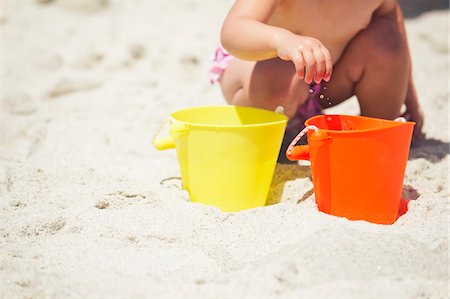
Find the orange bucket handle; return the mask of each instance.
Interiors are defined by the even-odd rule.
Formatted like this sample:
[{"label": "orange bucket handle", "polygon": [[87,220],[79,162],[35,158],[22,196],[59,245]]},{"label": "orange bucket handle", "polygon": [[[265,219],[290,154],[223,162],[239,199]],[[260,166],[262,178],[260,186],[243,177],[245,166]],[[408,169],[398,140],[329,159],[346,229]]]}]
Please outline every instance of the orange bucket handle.
[{"label": "orange bucket handle", "polygon": [[286,152],[286,156],[289,160],[293,161],[298,160],[309,160],[309,145],[295,146],[302,137],[309,131],[311,131],[318,132],[319,130],[316,126],[312,125],[308,125],[294,138],[288,147]]}]

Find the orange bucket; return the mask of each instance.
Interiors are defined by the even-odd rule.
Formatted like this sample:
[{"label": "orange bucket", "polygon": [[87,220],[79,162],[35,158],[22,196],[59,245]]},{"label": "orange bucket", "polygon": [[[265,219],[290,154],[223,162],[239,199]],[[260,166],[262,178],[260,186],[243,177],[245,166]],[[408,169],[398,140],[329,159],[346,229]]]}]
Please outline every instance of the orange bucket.
[{"label": "orange bucket", "polygon": [[337,115],[320,115],[308,119],[305,123],[307,131],[308,145],[295,146],[295,139],[287,151],[286,156],[291,160],[310,160],[316,201],[320,211],[337,216],[345,217],[351,220],[364,220],[375,223],[384,224],[393,224],[398,217],[404,175],[408,157],[414,124],[413,122],[399,122],[359,116]]}]

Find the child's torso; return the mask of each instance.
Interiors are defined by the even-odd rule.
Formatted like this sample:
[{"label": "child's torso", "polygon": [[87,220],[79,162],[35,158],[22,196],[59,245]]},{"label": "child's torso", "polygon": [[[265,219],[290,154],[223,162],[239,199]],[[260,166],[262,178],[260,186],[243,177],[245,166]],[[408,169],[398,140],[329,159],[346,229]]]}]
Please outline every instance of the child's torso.
[{"label": "child's torso", "polygon": [[359,31],[365,28],[369,25],[373,14],[383,1],[381,0],[284,0],[281,4],[275,11],[268,22],[268,24],[285,28],[297,34],[316,38],[321,41],[330,52],[334,63],[337,61],[348,43]]}]

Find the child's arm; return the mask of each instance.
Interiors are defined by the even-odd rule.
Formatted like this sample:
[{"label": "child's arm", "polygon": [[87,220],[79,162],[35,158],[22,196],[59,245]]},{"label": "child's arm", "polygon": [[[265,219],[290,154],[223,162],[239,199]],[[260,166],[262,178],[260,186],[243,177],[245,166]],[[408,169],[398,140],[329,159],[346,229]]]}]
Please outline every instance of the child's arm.
[{"label": "child's arm", "polygon": [[[406,107],[405,116],[408,120],[416,122],[414,130],[414,137],[418,138],[423,137],[422,129],[424,120],[424,114],[418,99],[414,83],[412,77],[412,71],[409,75],[409,80],[405,102]],[[397,25],[405,40],[407,40],[407,38],[404,21],[403,14],[396,0],[385,0],[378,10],[378,13],[392,19]],[[407,59],[411,62],[410,54],[408,48],[408,57]]]},{"label": "child's arm", "polygon": [[293,62],[299,77],[309,84],[314,80],[317,84],[322,80],[329,81],[332,70],[332,60],[329,52],[321,42],[316,39],[309,37],[297,35],[283,28],[269,25],[267,23],[280,0],[237,0],[230,11],[225,21],[222,29],[221,38],[222,45],[233,55],[242,59],[259,61],[278,57],[284,60]]}]

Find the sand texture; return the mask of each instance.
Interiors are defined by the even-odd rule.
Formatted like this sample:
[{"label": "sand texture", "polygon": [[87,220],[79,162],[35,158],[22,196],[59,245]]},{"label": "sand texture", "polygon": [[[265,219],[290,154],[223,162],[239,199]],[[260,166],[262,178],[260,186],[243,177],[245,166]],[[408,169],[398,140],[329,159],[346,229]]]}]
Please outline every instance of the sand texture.
[{"label": "sand texture", "polygon": [[[182,188],[175,150],[158,152],[150,145],[154,134],[171,112],[187,107],[225,104],[219,88],[208,83],[207,74],[214,49],[219,43],[220,26],[232,1],[68,1],[32,1],[10,0],[0,2],[0,63],[1,69],[0,102],[0,181],[1,203],[0,232],[0,285],[2,298],[120,298],[181,297],[386,298],[448,298],[449,294],[449,187],[448,183],[449,161],[449,78],[448,9],[433,10],[420,1],[419,12],[409,6],[406,24],[414,67],[413,74],[426,117],[424,129],[427,138],[412,146],[404,180],[403,196],[409,200],[409,211],[392,225],[379,225],[331,216],[318,211],[314,198],[310,168],[305,165],[277,165],[268,201],[272,205],[236,213],[225,213],[216,208],[189,202],[188,194]],[[351,100],[331,110],[340,113],[360,113],[355,101]]]}]

